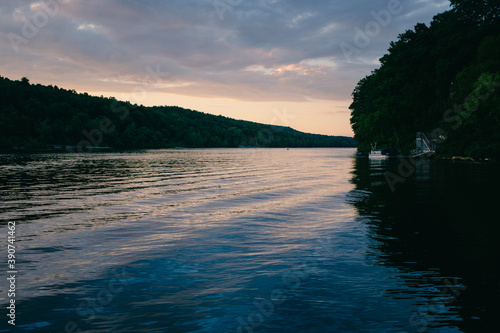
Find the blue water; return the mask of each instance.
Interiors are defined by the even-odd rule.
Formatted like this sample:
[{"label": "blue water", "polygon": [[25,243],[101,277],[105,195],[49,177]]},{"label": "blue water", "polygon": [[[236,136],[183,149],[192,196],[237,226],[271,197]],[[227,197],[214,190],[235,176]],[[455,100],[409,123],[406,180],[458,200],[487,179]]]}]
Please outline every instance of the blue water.
[{"label": "blue water", "polygon": [[[356,158],[354,149],[190,149],[113,153],[74,154],[0,155],[1,235],[7,240],[7,221],[16,221],[16,331],[23,332],[427,332],[463,332],[495,328],[496,303],[484,298],[500,294],[498,284],[498,227],[486,217],[495,212],[482,186],[497,183],[496,166],[420,160],[391,191],[386,179],[387,171],[401,173],[400,162],[374,163]],[[7,283],[2,282],[0,300],[4,309],[8,301]],[[0,332],[15,332],[4,314],[0,324]],[[2,260],[0,270],[7,273],[6,260]]]}]

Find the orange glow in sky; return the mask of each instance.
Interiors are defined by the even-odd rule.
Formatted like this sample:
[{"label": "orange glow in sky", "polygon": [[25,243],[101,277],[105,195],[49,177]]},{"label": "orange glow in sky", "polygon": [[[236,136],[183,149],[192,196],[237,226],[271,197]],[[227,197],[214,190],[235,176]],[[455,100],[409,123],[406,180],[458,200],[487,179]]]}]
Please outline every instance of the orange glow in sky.
[{"label": "orange glow in sky", "polygon": [[313,1],[279,0],[238,1],[220,0],[161,1],[77,0],[29,0],[25,1],[3,1],[0,10],[0,62],[0,75],[16,81],[26,76],[32,83],[52,85],[100,96],[111,96],[137,104],[177,106],[213,114],[269,124],[288,126],[301,131],[320,134],[352,136],[349,107],[352,93],[358,81],[380,65],[378,60],[397,36],[420,22],[429,23],[434,15],[449,9],[449,0],[413,1],[393,0]]}]

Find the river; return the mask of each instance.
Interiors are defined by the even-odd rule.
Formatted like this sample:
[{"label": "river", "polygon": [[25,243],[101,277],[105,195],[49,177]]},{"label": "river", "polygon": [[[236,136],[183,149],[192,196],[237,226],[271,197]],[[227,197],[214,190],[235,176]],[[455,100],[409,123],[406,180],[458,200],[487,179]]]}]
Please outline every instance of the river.
[{"label": "river", "polygon": [[[0,233],[5,254],[0,265],[2,276],[7,275],[8,222],[15,222],[15,297],[8,296],[9,282],[2,281],[0,299],[3,309],[15,298],[15,327],[18,332],[402,332],[471,332],[495,330],[500,306],[500,234],[497,211],[500,180],[498,165],[451,161],[394,159],[386,163],[355,158],[355,149],[191,149],[73,154],[30,154],[0,155]],[[0,324],[0,332],[15,331],[4,314]]]}]

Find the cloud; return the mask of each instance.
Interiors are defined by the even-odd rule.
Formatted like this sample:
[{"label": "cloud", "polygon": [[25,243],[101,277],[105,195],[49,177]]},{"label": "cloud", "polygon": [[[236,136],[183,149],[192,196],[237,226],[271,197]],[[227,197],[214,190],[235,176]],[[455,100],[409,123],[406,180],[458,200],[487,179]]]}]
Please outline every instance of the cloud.
[{"label": "cloud", "polygon": [[[4,37],[0,42],[1,75],[15,77],[27,76],[36,81],[61,85],[81,90],[102,89],[109,91],[127,91],[132,86],[146,82],[158,91],[200,97],[219,97],[250,101],[305,101],[313,99],[347,100],[358,79],[369,73],[397,35],[414,26],[418,22],[429,22],[433,15],[448,9],[448,1],[400,1],[401,12],[390,17],[387,24],[371,35],[366,45],[356,45],[356,33],[375,20],[373,14],[388,10],[389,2],[398,0],[354,0],[346,2],[317,0],[302,1],[296,0],[140,0],[47,0],[43,1],[7,1],[0,9],[0,32]],[[356,47],[351,59],[347,59],[340,43]]]}]

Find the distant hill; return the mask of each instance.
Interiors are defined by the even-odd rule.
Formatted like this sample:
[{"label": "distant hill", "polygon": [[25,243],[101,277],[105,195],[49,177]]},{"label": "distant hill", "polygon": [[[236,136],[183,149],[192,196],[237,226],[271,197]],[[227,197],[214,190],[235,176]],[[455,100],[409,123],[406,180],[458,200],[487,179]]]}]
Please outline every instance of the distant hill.
[{"label": "distant hill", "polygon": [[269,125],[212,115],[175,106],[145,107],[110,98],[96,97],[49,85],[30,84],[28,79],[12,80],[0,76],[0,149],[10,149],[14,147],[37,149],[60,147],[84,151],[93,146],[128,149],[187,147],[197,148],[206,147],[238,147],[242,146],[263,147],[355,147],[355,139],[348,137],[319,135],[300,132],[288,127]]}]

